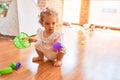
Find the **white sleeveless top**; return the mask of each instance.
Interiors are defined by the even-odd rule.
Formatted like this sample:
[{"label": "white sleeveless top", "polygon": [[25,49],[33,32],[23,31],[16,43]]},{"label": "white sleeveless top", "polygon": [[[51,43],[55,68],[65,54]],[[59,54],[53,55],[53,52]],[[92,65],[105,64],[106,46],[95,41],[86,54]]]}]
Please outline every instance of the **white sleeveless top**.
[{"label": "white sleeveless top", "polygon": [[52,60],[56,59],[57,54],[53,49],[53,44],[55,39],[59,37],[60,39],[61,37],[61,33],[60,32],[56,32],[52,33],[49,37],[44,37],[43,34],[44,30],[43,30],[39,28],[37,31],[37,38],[36,36],[37,40],[35,47],[36,48],[39,50],[43,52],[44,56],[50,60]]}]

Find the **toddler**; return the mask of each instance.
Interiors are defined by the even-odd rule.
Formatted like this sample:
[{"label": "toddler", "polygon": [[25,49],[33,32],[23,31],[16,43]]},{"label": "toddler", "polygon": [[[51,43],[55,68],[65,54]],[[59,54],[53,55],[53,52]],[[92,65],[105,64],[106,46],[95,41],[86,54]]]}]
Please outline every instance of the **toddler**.
[{"label": "toddler", "polygon": [[33,62],[44,60],[44,56],[45,57],[49,60],[53,60],[55,61],[53,65],[57,67],[61,66],[62,64],[62,59],[65,53],[65,49],[64,47],[60,50],[59,51],[55,51],[53,48],[53,43],[56,42],[61,42],[61,34],[60,32],[56,32],[55,29],[57,23],[58,17],[58,16],[57,12],[51,9],[47,8],[45,9],[40,13],[40,17],[39,22],[44,28],[44,29],[39,28],[37,31],[37,35],[36,37],[37,41],[35,45],[35,48],[38,54],[38,57],[34,57],[33,60]]}]

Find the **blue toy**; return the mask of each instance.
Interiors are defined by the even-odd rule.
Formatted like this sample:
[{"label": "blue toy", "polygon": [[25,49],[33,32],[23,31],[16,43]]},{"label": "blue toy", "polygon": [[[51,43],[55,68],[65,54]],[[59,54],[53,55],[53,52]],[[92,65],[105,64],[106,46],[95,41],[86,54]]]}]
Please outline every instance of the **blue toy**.
[{"label": "blue toy", "polygon": [[15,69],[18,70],[20,68],[21,64],[19,61],[16,65]]}]

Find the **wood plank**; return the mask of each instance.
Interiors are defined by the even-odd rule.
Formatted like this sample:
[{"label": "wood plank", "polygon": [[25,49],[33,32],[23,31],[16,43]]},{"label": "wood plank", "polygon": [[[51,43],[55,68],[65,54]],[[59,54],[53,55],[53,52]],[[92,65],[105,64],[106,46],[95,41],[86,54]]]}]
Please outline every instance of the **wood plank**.
[{"label": "wood plank", "polygon": [[[18,49],[14,46],[12,41],[0,38],[0,69],[2,69],[9,66],[10,63],[14,61],[15,62],[21,62],[22,64],[21,68],[18,70],[13,70],[13,72],[9,74],[5,75],[0,75],[0,80],[22,80],[20,79],[27,80],[119,80],[120,78],[120,32],[118,31],[109,30],[95,29],[94,32],[88,31],[85,30],[81,28],[75,27],[70,28],[66,27],[67,28],[63,28],[64,34],[63,40],[65,47],[66,45],[66,50],[67,52],[63,59],[63,65],[60,67],[54,67],[53,65],[53,61],[49,61],[37,63],[32,63],[32,58],[35,56],[37,56],[36,52],[34,48],[34,42],[30,48],[22,49]],[[85,42],[85,44],[81,44],[81,40]]]}]

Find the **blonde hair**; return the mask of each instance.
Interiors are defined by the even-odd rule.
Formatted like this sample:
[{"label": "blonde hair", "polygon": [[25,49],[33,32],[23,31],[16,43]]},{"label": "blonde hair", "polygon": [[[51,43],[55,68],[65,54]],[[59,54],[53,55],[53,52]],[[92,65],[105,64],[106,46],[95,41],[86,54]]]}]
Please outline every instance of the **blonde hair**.
[{"label": "blonde hair", "polygon": [[58,13],[52,9],[48,8],[45,8],[45,10],[44,8],[40,14],[40,22],[44,20],[42,19],[46,16],[55,16],[58,20]]}]

